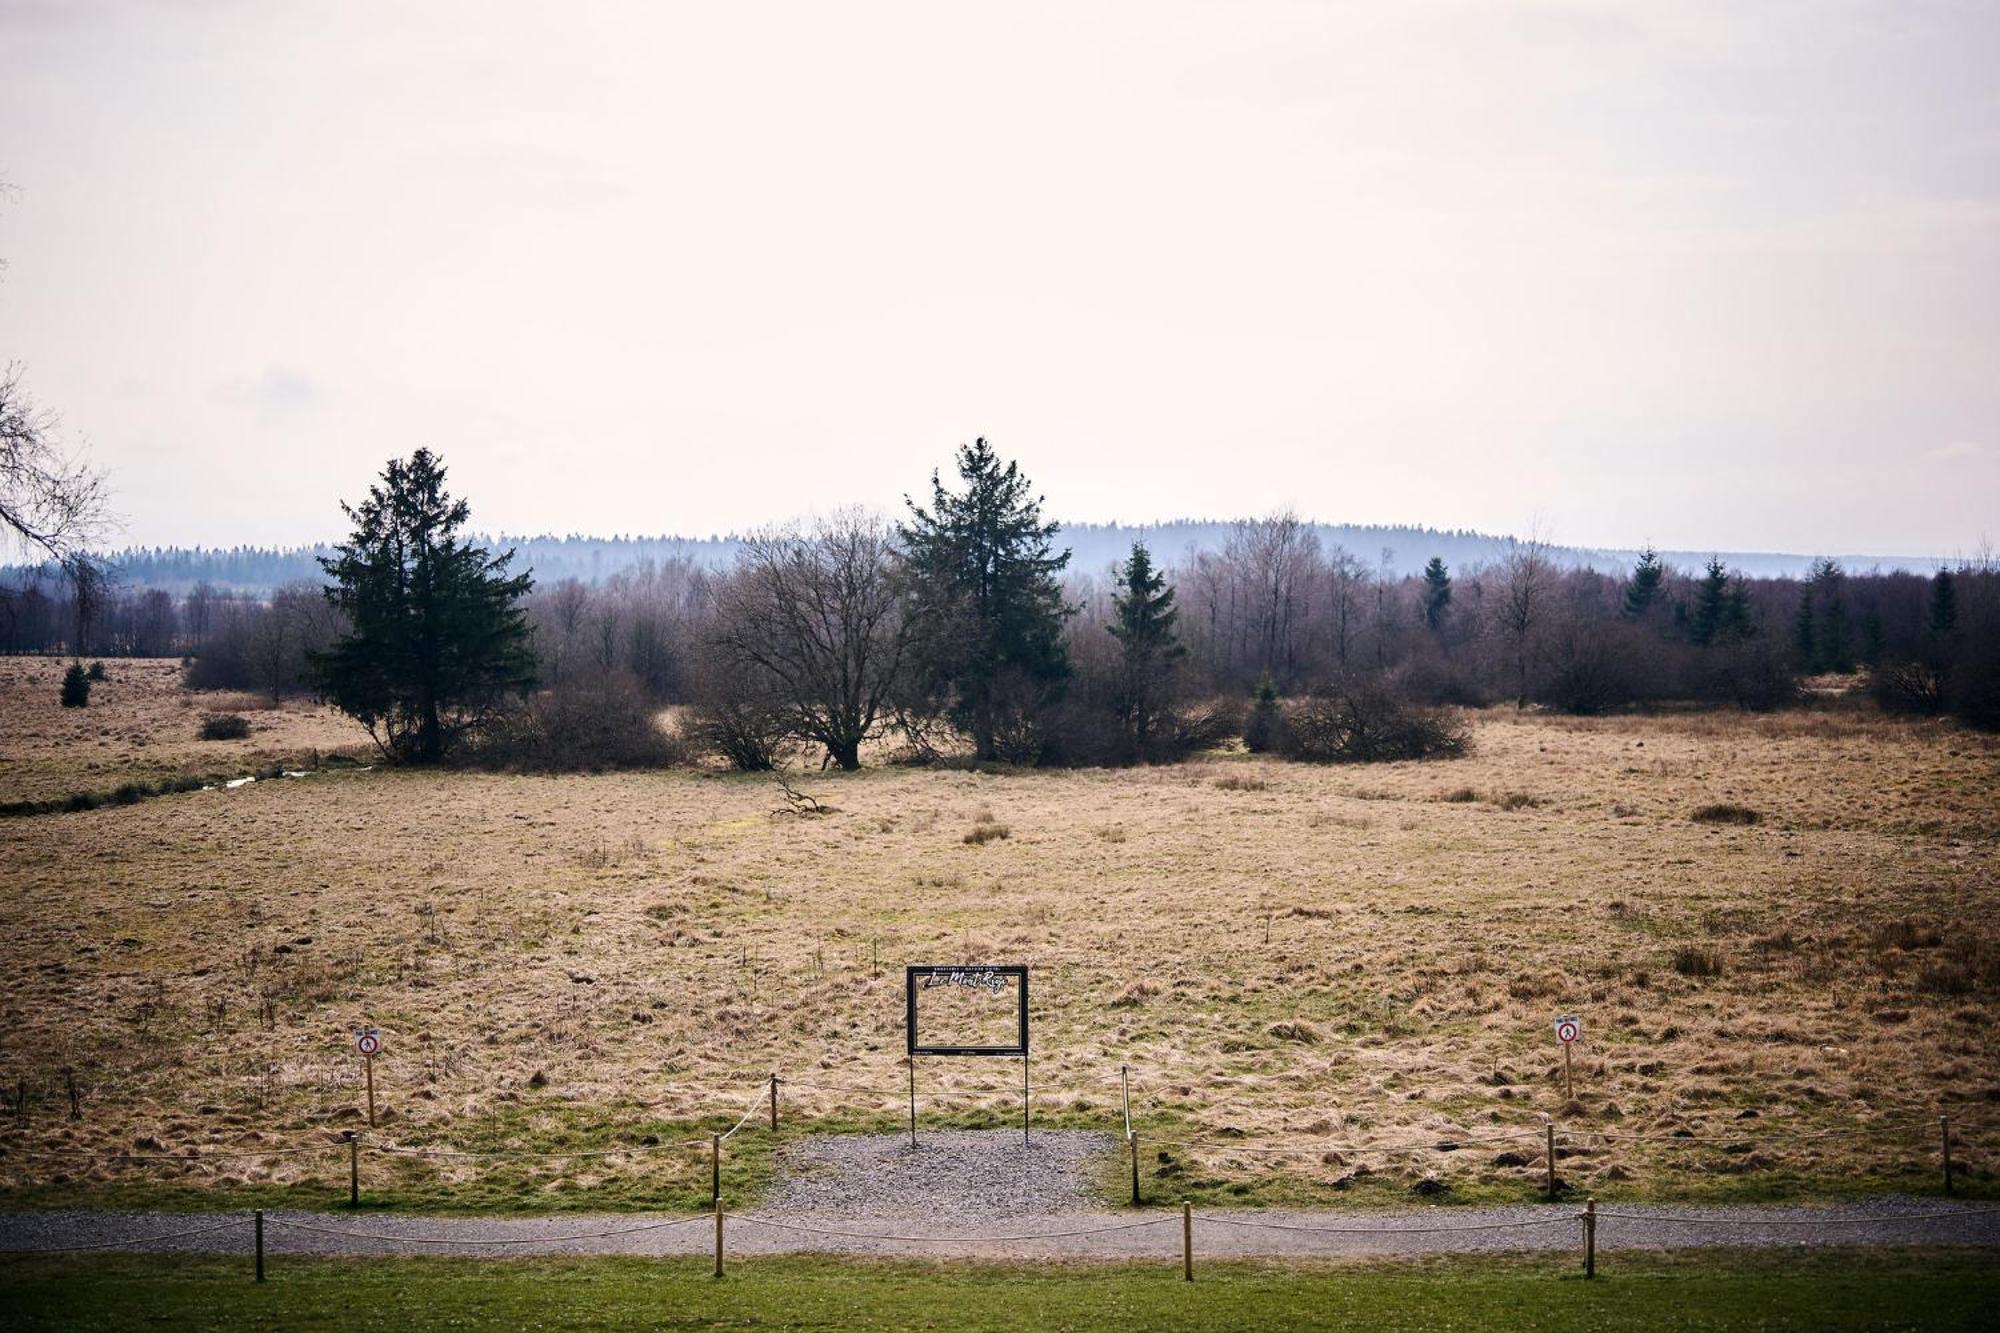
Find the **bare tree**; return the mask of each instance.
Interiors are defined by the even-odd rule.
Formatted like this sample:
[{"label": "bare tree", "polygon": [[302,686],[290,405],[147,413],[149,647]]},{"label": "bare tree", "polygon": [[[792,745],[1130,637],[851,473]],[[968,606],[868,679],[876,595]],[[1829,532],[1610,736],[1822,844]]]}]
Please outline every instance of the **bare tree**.
[{"label": "bare tree", "polygon": [[843,769],[859,768],[859,747],[884,729],[902,671],[906,638],[895,587],[893,543],[887,525],[858,511],[845,511],[809,527],[777,529],[751,536],[740,550],[734,574],[718,590],[716,644],[727,660],[744,670],[765,673],[775,682],[794,736],[823,745],[831,761]]},{"label": "bare tree", "polygon": [[22,388],[18,366],[10,366],[0,374],[0,527],[30,553],[48,558],[67,568],[85,558],[85,547],[108,526],[107,493],[103,474],[82,461],[80,454],[62,446],[55,414],[36,407]]},{"label": "bare tree", "polygon": [[1527,538],[1513,542],[1500,567],[1498,619],[1512,650],[1515,670],[1517,707],[1525,706],[1530,694],[1529,683],[1536,633],[1557,578],[1546,540],[1532,526]]}]

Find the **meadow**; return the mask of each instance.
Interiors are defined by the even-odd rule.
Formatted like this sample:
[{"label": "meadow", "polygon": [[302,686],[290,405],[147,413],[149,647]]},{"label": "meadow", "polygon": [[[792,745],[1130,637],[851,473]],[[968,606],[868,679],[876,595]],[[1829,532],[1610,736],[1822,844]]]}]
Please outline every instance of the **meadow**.
[{"label": "meadow", "polygon": [[[753,1197],[783,1136],[818,1129],[895,1129],[904,1117],[903,964],[1025,962],[1033,971],[1036,1121],[1122,1133],[1121,1068],[1128,1067],[1148,1198],[1330,1204],[1530,1198],[1543,1186],[1543,1117],[1563,1126],[1562,1181],[1599,1197],[1808,1197],[1936,1187],[1938,1110],[1951,1107],[1964,1189],[1989,1192],[2000,1123],[2000,739],[1833,704],[1764,717],[1720,712],[1577,720],[1497,708],[1471,714],[1473,753],[1459,761],[1320,768],[1229,752],[1162,769],[1013,772],[891,768],[787,775],[829,809],[799,816],[771,778],[690,770],[551,777],[372,768],[366,735],[337,715],[297,703],[253,709],[246,741],[200,742],[202,716],[255,703],[187,694],[172,662],[116,662],[86,711],[57,708],[54,660],[0,661],[0,801],[40,800],[168,777],[288,768],[308,775],[0,822],[0,1185],[8,1202],[329,1203],[345,1197],[345,1153],[261,1156],[360,1129],[378,1144],[486,1150],[633,1150],[577,1160],[370,1159],[368,1195],[378,1205],[527,1210],[681,1205],[706,1199],[707,1155],[670,1145],[732,1125],[779,1073],[784,1129],[732,1141],[728,1191]],[[1019,1062],[933,1059],[917,1071],[926,1125],[1018,1124]],[[379,1126],[368,1131],[352,1029],[380,1027]],[[1570,1097],[1550,1023],[1560,1012],[1582,1017]],[[1106,1158],[1106,1199],[1125,1190],[1120,1162]],[[106,1163],[86,1152],[180,1158]]]}]

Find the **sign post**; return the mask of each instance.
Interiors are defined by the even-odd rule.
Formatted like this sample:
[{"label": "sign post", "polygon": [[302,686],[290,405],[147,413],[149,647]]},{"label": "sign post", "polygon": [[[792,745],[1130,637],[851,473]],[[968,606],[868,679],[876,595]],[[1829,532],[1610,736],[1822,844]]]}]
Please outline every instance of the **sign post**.
[{"label": "sign post", "polygon": [[1564,1058],[1565,1092],[1566,1098],[1573,1098],[1571,1047],[1580,1037],[1580,1019],[1575,1015],[1562,1015],[1555,1020],[1554,1030],[1562,1046]]},{"label": "sign post", "polygon": [[[1023,1145],[1031,1141],[1028,972],[1026,965],[931,966],[912,965],[906,967],[906,1034],[910,1087],[909,1100],[911,1145],[916,1147],[916,1059],[920,1055],[1020,1057],[1023,1063]],[[938,1040],[927,1040],[920,1029],[920,995],[931,994],[932,1022],[945,1030]],[[1015,1002],[1007,1013],[992,1002],[1012,991]]]},{"label": "sign post", "polygon": [[376,1113],[373,1074],[373,1062],[381,1047],[380,1031],[372,1026],[355,1030],[356,1049],[364,1057],[368,1121],[371,1128],[376,1126]]}]

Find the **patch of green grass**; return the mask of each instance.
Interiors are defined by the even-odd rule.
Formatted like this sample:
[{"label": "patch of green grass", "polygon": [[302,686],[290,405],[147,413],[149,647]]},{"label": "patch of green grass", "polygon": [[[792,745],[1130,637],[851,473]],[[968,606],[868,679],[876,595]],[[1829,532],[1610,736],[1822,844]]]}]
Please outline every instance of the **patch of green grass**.
[{"label": "patch of green grass", "polygon": [[734,1262],[718,1281],[701,1259],[271,1258],[266,1283],[254,1284],[247,1257],[117,1256],[0,1260],[0,1303],[10,1327],[196,1329],[237,1327],[357,1330],[443,1327],[704,1328],[722,1325],[770,1328],[1089,1328],[1266,1329],[1368,1327],[1412,1329],[1531,1327],[1541,1330],[1979,1328],[2000,1299],[2000,1269],[1982,1249],[1606,1254],[1596,1280],[1585,1281],[1570,1258],[1464,1257],[1405,1262],[1196,1261],[1196,1282],[1184,1283],[1171,1253],[1158,1262],[1088,1265],[763,1258]]}]

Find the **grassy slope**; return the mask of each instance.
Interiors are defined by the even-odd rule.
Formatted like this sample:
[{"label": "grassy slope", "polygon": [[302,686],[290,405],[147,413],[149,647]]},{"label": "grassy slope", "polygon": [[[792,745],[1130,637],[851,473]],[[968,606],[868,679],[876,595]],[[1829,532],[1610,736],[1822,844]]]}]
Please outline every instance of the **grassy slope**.
[{"label": "grassy slope", "polygon": [[266,1285],[250,1283],[245,1260],[135,1257],[0,1261],[0,1308],[14,1327],[369,1329],[419,1327],[710,1327],[722,1323],[781,1328],[1019,1327],[1284,1328],[1334,1327],[1585,1330],[1685,1328],[1948,1329],[1981,1327],[2000,1297],[2000,1275],[1989,1254],[1975,1251],[1614,1257],[1594,1283],[1551,1261],[1496,1258],[1362,1266],[1203,1265],[1191,1287],[1171,1268],[879,1263],[777,1258],[743,1262],[717,1283],[700,1262],[626,1259],[273,1261]]}]

